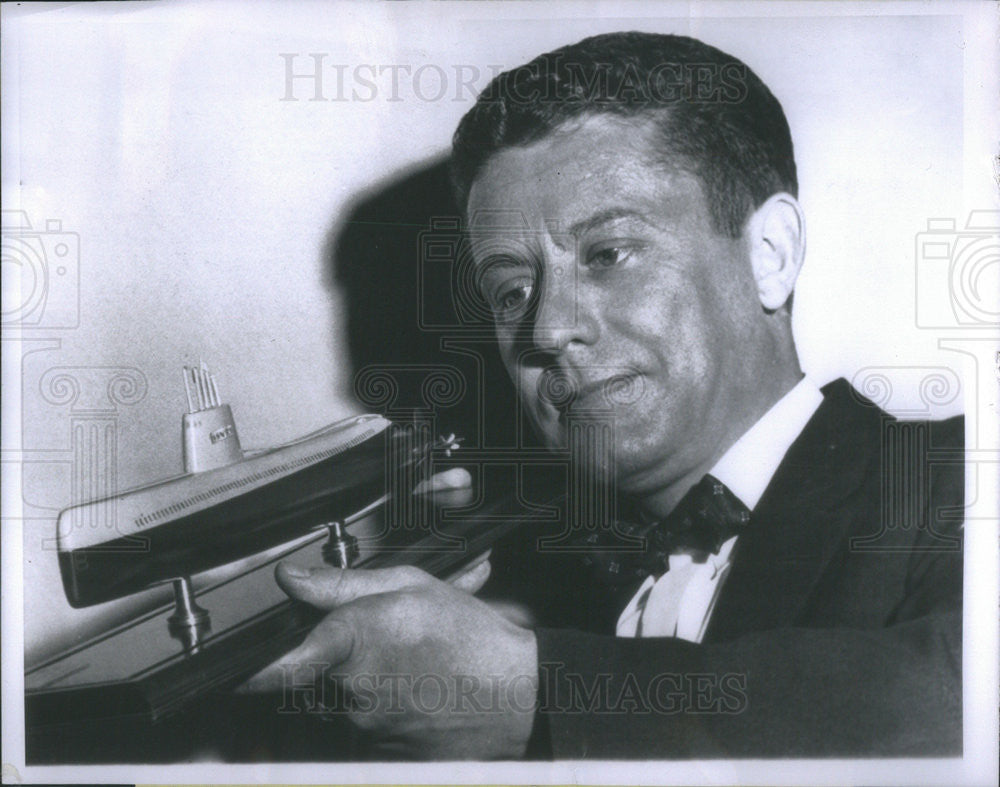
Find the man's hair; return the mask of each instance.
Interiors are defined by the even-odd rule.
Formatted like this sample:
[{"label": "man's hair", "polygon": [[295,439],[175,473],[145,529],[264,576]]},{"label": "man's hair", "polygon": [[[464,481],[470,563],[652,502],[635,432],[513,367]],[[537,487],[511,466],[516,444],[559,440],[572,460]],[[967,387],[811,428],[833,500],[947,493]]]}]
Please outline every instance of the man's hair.
[{"label": "man's hair", "polygon": [[489,157],[506,148],[527,145],[572,122],[597,114],[652,120],[657,160],[671,167],[679,166],[700,178],[716,230],[737,239],[749,214],[775,192],[785,191],[797,197],[797,179],[790,131],[780,104],[763,82],[740,60],[690,37],[627,32],[595,36],[537,57],[529,63],[496,76],[461,121],[453,137],[452,176],[460,209],[466,210],[470,187]]}]

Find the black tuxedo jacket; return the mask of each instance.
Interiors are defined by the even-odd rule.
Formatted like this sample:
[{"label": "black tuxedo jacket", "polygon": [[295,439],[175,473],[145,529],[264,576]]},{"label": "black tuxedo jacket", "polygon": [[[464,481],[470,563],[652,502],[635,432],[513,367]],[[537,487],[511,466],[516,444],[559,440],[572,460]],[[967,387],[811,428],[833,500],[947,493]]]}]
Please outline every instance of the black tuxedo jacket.
[{"label": "black tuxedo jacket", "polygon": [[[738,543],[735,557],[702,645],[669,638],[616,639],[606,620],[603,634],[578,628],[537,628],[541,703],[533,746],[548,739],[541,750],[557,758],[627,758],[957,755],[961,753],[961,703],[963,424],[960,418],[939,422],[898,422],[839,380],[824,388],[824,401],[787,453]],[[587,608],[591,600],[577,596],[576,608]],[[550,576],[548,590],[561,584]]]}]

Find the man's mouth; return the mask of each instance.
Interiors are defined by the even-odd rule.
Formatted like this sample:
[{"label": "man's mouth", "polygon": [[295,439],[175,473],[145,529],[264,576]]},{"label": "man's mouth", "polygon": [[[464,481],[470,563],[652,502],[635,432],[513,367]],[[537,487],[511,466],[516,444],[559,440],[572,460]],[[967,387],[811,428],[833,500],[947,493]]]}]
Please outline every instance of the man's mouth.
[{"label": "man's mouth", "polygon": [[581,386],[574,401],[570,404],[570,409],[613,409],[617,407],[634,403],[637,399],[636,388],[641,386],[640,375],[635,370],[612,375],[594,382]]},{"label": "man's mouth", "polygon": [[635,369],[626,369],[589,381],[580,381],[560,368],[544,371],[538,385],[539,397],[557,411],[561,420],[570,412],[612,410],[635,403],[644,393],[643,375]]}]

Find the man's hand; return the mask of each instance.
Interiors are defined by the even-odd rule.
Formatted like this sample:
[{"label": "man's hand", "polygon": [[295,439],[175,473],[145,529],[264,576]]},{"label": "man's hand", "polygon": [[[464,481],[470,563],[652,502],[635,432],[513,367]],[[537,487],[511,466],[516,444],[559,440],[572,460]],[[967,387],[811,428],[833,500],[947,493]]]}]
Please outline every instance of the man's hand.
[{"label": "man's hand", "polygon": [[[323,683],[316,689],[328,712],[343,713],[370,738],[377,752],[399,756],[435,759],[515,758],[523,755],[532,727],[537,690],[537,647],[533,632],[517,626],[468,593],[412,567],[367,570],[311,569],[281,563],[276,572],[277,581],[289,596],[330,612],[299,647],[259,673],[243,687],[248,691],[279,691],[297,686],[314,674]],[[459,584],[471,588],[489,572],[485,561],[464,574]]]}]

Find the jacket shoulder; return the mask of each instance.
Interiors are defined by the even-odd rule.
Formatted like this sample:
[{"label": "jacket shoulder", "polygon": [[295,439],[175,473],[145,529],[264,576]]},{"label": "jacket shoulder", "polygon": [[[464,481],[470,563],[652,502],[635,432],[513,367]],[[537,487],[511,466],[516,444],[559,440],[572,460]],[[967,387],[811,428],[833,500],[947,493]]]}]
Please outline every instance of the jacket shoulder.
[{"label": "jacket shoulder", "polygon": [[823,386],[821,390],[824,397],[824,405],[844,418],[852,420],[861,419],[875,423],[889,421],[907,424],[920,424],[928,427],[932,435],[934,446],[959,449],[964,447],[964,414],[938,420],[924,419],[900,419],[883,410],[878,404],[855,388],[845,378],[839,378]]}]

